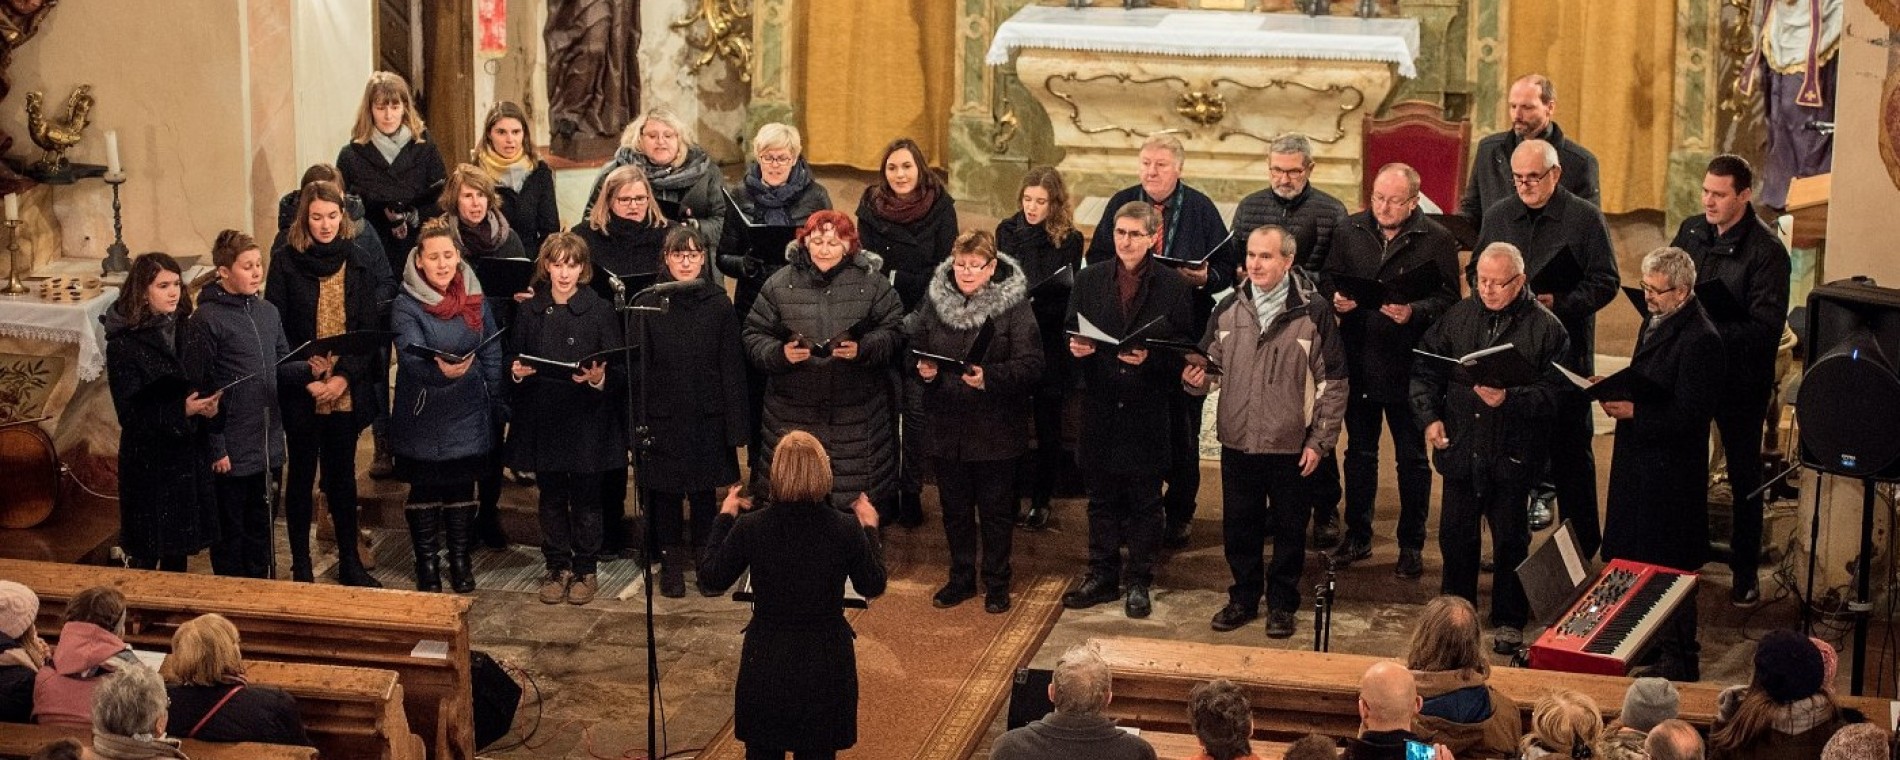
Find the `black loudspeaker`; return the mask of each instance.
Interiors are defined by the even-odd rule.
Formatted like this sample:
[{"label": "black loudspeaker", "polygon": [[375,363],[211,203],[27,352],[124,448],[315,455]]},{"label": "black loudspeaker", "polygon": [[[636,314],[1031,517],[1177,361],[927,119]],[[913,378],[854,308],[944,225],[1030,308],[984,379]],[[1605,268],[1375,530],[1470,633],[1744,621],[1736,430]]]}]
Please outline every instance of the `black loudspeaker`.
[{"label": "black loudspeaker", "polygon": [[507,734],[511,729],[524,689],[489,655],[480,651],[471,651],[471,674],[475,740],[477,750],[486,747]]},{"label": "black loudspeaker", "polygon": [[1049,687],[1052,677],[1052,670],[1031,668],[1019,668],[1013,680],[1006,724],[1006,729],[1012,730],[1044,717],[1055,709],[1049,697]]},{"label": "black loudspeaker", "polygon": [[1869,280],[1836,281],[1816,288],[1807,299],[1807,366],[1796,401],[1796,418],[1800,427],[1800,459],[1803,465],[1836,475],[1889,481],[1900,480],[1900,377],[1894,360],[1900,359],[1900,290],[1878,287]]}]

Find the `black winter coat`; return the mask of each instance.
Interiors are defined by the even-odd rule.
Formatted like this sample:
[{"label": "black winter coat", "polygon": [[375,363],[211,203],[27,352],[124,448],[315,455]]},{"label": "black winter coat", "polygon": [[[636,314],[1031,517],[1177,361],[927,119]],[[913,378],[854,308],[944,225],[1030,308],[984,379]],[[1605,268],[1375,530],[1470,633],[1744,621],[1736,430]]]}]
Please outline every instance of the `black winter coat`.
[{"label": "black winter coat", "polygon": [[192,554],[209,546],[217,538],[217,519],[206,432],[201,418],[186,417],[184,401],[195,389],[180,360],[180,329],[173,331],[173,316],[152,317],[137,325],[126,325],[113,310],[105,315],[107,376],[119,422],[120,541],[127,555],[143,559]]},{"label": "black winter coat", "polygon": [[[166,687],[170,702],[166,734],[177,737],[212,742],[253,742],[298,746],[314,746],[304,728],[296,699],[280,688],[261,684],[250,684],[242,687],[206,722],[205,717],[234,687],[227,685],[206,686],[170,684]],[[194,729],[202,720],[205,724],[194,733]]]},{"label": "black winter coat", "polygon": [[[316,337],[318,299],[324,270],[321,260],[345,259],[345,331],[387,329],[387,307],[380,307],[377,301],[382,283],[376,279],[354,243],[335,239],[329,244],[318,244],[301,253],[287,246],[274,252],[266,280],[265,296],[278,310],[287,342],[292,351]],[[360,427],[373,417],[374,397],[370,386],[386,376],[387,358],[356,355],[339,357],[333,373],[348,380],[352,418]],[[311,379],[307,362],[289,362],[291,373],[279,377],[279,405],[288,435],[313,430],[316,420],[315,401],[304,388]]]},{"label": "black winter coat", "polygon": [[[861,491],[869,494],[874,504],[889,504],[896,488],[897,456],[892,369],[901,338],[902,305],[887,279],[879,274],[879,257],[864,250],[848,256],[827,272],[819,272],[801,246],[788,247],[788,265],[769,278],[742,331],[749,362],[767,377],[762,424],[761,466],[769,469],[774,447],[787,432],[801,428],[821,440],[833,462],[833,504],[844,509]],[[794,365],[784,357],[783,346],[796,334],[812,342],[832,340],[859,324],[867,327],[858,333],[859,355],[852,360],[820,355]]]},{"label": "black winter coat", "polygon": [[1338,274],[1387,281],[1426,266],[1439,270],[1440,288],[1427,297],[1410,302],[1412,317],[1402,325],[1379,312],[1380,304],[1363,304],[1339,317],[1353,395],[1382,403],[1404,403],[1409,397],[1409,385],[1415,347],[1428,328],[1459,299],[1456,239],[1442,226],[1416,209],[1394,238],[1387,240],[1370,210],[1348,216],[1335,233],[1322,279],[1324,291],[1332,291],[1326,276]]},{"label": "black winter coat", "polygon": [[1719,282],[1748,311],[1746,320],[1714,323],[1724,343],[1728,369],[1723,387],[1728,402],[1758,407],[1775,383],[1774,364],[1789,308],[1790,256],[1778,237],[1760,220],[1751,206],[1727,234],[1717,235],[1715,227],[1700,215],[1684,220],[1671,244],[1688,252],[1695,263],[1698,283]]},{"label": "black winter coat", "polygon": [[[1093,354],[1077,360],[1084,386],[1078,463],[1084,468],[1103,472],[1159,474],[1170,460],[1169,433],[1171,402],[1180,392],[1181,356],[1169,351],[1151,351],[1140,367],[1121,362],[1114,348],[1098,346]],[[1081,315],[1111,336],[1124,336],[1158,318],[1162,320],[1142,333],[1142,337],[1189,341],[1199,340],[1192,317],[1190,288],[1178,273],[1150,258],[1143,262],[1132,315],[1124,315],[1119,304],[1116,277],[1117,261],[1089,266],[1078,275],[1069,308],[1068,329],[1076,329]]]},{"label": "black winter coat", "polygon": [[[1208,259],[1207,284],[1198,288],[1190,286],[1192,323],[1181,328],[1198,337],[1215,304],[1213,295],[1234,286],[1236,268],[1244,255],[1244,242],[1238,247],[1221,244],[1228,232],[1217,208],[1205,194],[1183,183],[1169,197],[1162,233],[1165,239],[1159,253],[1176,258],[1197,258],[1220,245]],[[1115,213],[1126,203],[1136,201],[1153,204],[1143,188],[1138,184],[1115,193],[1110,200],[1093,233],[1087,252],[1087,260],[1091,265],[1116,260],[1113,233]]]},{"label": "black winter coat", "polygon": [[[1569,292],[1555,293],[1550,311],[1560,319],[1569,339],[1568,353],[1563,362],[1571,370],[1585,376],[1593,374],[1595,313],[1619,296],[1620,278],[1607,224],[1598,208],[1559,187],[1539,213],[1534,213],[1514,194],[1487,209],[1486,221],[1473,250],[1482,252],[1492,242],[1506,242],[1518,247],[1526,263],[1526,288],[1558,256],[1573,256],[1583,273],[1581,281]],[[1475,285],[1477,256],[1472,256],[1466,268],[1466,279]]]},{"label": "black winter coat", "polygon": [[0,665],[0,723],[32,723],[34,689],[37,671],[25,664],[9,663]]},{"label": "black winter coat", "polygon": [[611,295],[603,269],[620,276],[629,290],[628,296],[651,282],[655,274],[663,269],[662,253],[667,226],[649,226],[609,215],[606,232],[598,231],[584,221],[570,230],[586,242],[596,272],[592,285],[595,292],[609,299]]},{"label": "black winter coat", "polygon": [[1310,184],[1292,199],[1280,198],[1271,187],[1254,192],[1243,199],[1235,211],[1232,246],[1239,254],[1232,257],[1236,263],[1243,260],[1247,239],[1256,228],[1270,224],[1290,230],[1296,242],[1295,265],[1310,273],[1324,271],[1333,246],[1336,229],[1348,215],[1344,203]]},{"label": "black winter coat", "polygon": [[[607,383],[599,391],[564,374],[539,372],[517,383],[503,382],[512,388],[510,402],[511,418],[505,450],[505,463],[513,469],[535,472],[603,472],[626,467],[626,432],[617,395],[623,392],[625,360],[617,359],[609,363]],[[586,287],[579,288],[566,304],[556,304],[544,284],[532,298],[522,303],[507,339],[508,357],[503,362],[504,378],[510,377],[508,368],[513,358],[524,353],[558,361],[574,361],[603,350],[624,346],[621,325],[611,306]]]},{"label": "black winter coat", "polygon": [[[344,213],[350,217],[357,231],[352,240],[360,250],[353,253],[370,271],[377,281],[377,297],[385,322],[398,289],[400,279],[385,252],[380,238],[364,219],[364,205],[356,195],[345,195]],[[295,216],[299,192],[291,192],[280,198],[277,230],[270,249],[274,258],[277,251],[288,248],[287,231]]]},{"label": "black winter coat", "polygon": [[[1516,197],[1510,164],[1511,155],[1523,140],[1509,129],[1482,138],[1474,151],[1473,164],[1466,190],[1461,197],[1458,213],[1469,220],[1474,228],[1481,228],[1485,217],[1493,206],[1504,199]],[[1557,123],[1552,122],[1542,139],[1556,146],[1561,170],[1559,185],[1592,206],[1600,207],[1598,160],[1591,152],[1565,137]]]},{"label": "black winter coat", "polygon": [[748,442],[751,432],[744,356],[738,320],[723,290],[704,278],[689,289],[672,293],[667,312],[642,314],[646,335],[629,336],[630,344],[648,340],[646,405],[653,444],[638,473],[643,488],[674,493],[708,491],[739,480],[736,448]]},{"label": "black winter coat", "polygon": [[220,413],[207,421],[209,461],[231,457],[230,476],[251,476],[282,465],[286,454],[282,416],[278,406],[280,379],[289,385],[302,378],[307,382],[307,363],[299,370],[295,363],[277,364],[290,350],[276,306],[256,295],[246,296],[229,293],[218,283],[210,283],[200,291],[196,307],[187,324],[183,364],[197,389],[215,390],[247,376],[251,378],[226,389],[220,403]]},{"label": "black winter coat", "polygon": [[900,224],[884,219],[877,214],[871,200],[876,186],[866,188],[856,211],[856,220],[862,250],[871,252],[882,258],[879,272],[892,281],[906,312],[912,311],[922,302],[928,282],[938,263],[948,258],[959,230],[954,201],[946,188],[923,217],[909,224]]},{"label": "black winter coat", "polygon": [[1622,558],[1694,572],[1710,559],[1706,483],[1710,425],[1719,400],[1718,391],[1724,374],[1722,341],[1698,301],[1693,299],[1653,330],[1641,330],[1630,368],[1672,391],[1668,400],[1636,403],[1633,418],[1617,421],[1607,498],[1602,549],[1605,559]]},{"label": "black winter coat", "polygon": [[[336,166],[348,190],[363,199],[366,220],[379,237],[392,272],[398,272],[415,243],[421,220],[427,220],[442,213],[437,202],[446,180],[446,170],[440,153],[426,131],[405,145],[392,162],[385,160],[377,148],[367,141],[346,143],[337,156]],[[403,237],[394,236],[394,225],[385,212],[403,213],[416,211],[420,220],[407,228]]]},{"label": "black winter coat", "polygon": [[[583,221],[590,214],[607,176],[622,166],[639,165],[652,181],[648,184],[655,200],[679,205],[697,227],[705,241],[716,241],[722,238],[727,204],[722,191],[722,173],[716,165],[712,165],[710,156],[698,147],[689,148],[686,161],[676,170],[668,169],[669,173],[691,171],[696,162],[706,162],[708,167],[699,171],[697,179],[689,181],[682,178],[679,182],[655,178],[660,176],[651,163],[628,147],[620,147],[612,160],[601,168],[590,190],[582,215]],[[668,223],[684,223],[684,219],[674,219],[669,216]]]},{"label": "black winter coat", "polygon": [[877,530],[861,527],[854,517],[815,503],[779,503],[737,517],[721,515],[715,520],[697,571],[701,590],[721,593],[749,569],[755,598],[751,622],[746,626],[735,692],[735,736],[749,745],[798,750],[844,749],[856,744],[858,688],[853,632],[843,614],[843,592],[847,578],[859,594],[870,599],[884,594],[887,577]]},{"label": "black winter coat", "polygon": [[518,235],[526,258],[532,258],[537,255],[542,241],[561,229],[552,170],[545,161],[537,161],[534,169],[528,174],[519,191],[500,182],[495,189],[502,202],[500,209],[513,231]]},{"label": "black winter coat", "polygon": [[1459,357],[1483,348],[1510,343],[1544,374],[1532,384],[1509,389],[1502,405],[1495,409],[1485,405],[1472,386],[1451,382],[1450,364],[1430,357],[1416,357],[1411,383],[1411,406],[1420,431],[1434,422],[1444,421],[1449,447],[1432,451],[1436,467],[1446,479],[1509,487],[1526,484],[1538,474],[1548,454],[1548,439],[1559,393],[1575,390],[1552,363],[1568,352],[1567,338],[1559,320],[1525,293],[1516,301],[1497,312],[1490,311],[1476,295],[1456,303],[1427,331],[1418,348],[1440,356]]},{"label": "black winter coat", "polygon": [[[902,363],[911,382],[921,385],[930,434],[926,443],[927,456],[965,462],[1009,460],[1028,451],[1030,415],[1029,393],[1043,375],[1043,354],[1034,316],[1024,298],[1027,284],[1018,264],[1006,254],[998,254],[989,284],[967,298],[955,284],[952,260],[946,259],[929,285],[926,303],[904,320],[911,350],[968,360],[983,370],[984,389],[972,388],[950,368],[940,366],[936,379],[925,383],[916,373],[914,355]],[[981,357],[970,354],[988,324],[989,337]]]},{"label": "black winter coat", "polygon": [[[1075,278],[1082,265],[1083,235],[1073,228],[1059,246],[1052,242],[1044,225],[1030,225],[1020,211],[999,223],[995,232],[998,250],[1014,257],[1024,274],[1029,288],[1028,297],[1039,331],[1044,362],[1040,390],[1059,394],[1068,388],[1073,374],[1073,358],[1068,351],[1064,323]],[[1067,272],[1055,273],[1064,266],[1068,267]]]},{"label": "black winter coat", "polygon": [[[726,224],[717,243],[717,269],[736,282],[734,304],[736,312],[742,320],[747,315],[765,281],[783,265],[766,264],[768,256],[750,250],[743,221],[736,217]],[[786,210],[793,227],[802,226],[813,213],[833,207],[826,187],[814,180],[787,204]],[[742,181],[727,189],[743,217],[762,223],[762,215],[751,192]]]}]

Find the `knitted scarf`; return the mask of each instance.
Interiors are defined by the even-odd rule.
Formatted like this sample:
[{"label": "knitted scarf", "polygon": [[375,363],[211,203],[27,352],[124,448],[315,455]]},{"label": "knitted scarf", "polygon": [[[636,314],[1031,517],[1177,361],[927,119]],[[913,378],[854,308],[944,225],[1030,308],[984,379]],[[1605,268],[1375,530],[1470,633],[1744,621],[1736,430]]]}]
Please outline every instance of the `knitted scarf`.
[{"label": "knitted scarf", "polygon": [[618,162],[636,164],[645,172],[655,191],[677,191],[692,188],[702,181],[708,172],[716,171],[716,167],[705,152],[696,146],[688,150],[686,160],[677,166],[656,164],[640,152],[622,148],[622,152],[628,160]]},{"label": "knitted scarf", "polygon": [[808,165],[801,157],[794,165],[785,183],[777,186],[769,186],[764,183],[759,165],[755,164],[749,168],[744,180],[746,190],[758,209],[761,217],[758,221],[769,226],[792,226],[792,221],[788,208],[790,203],[808,188],[812,181]]},{"label": "knitted scarf", "polygon": [[457,223],[454,228],[454,236],[459,248],[466,252],[467,258],[476,259],[491,256],[500,248],[507,239],[511,229],[505,217],[494,209],[490,209],[482,222],[471,226],[457,214]]},{"label": "knitted scarf", "polygon": [[933,183],[920,180],[917,186],[910,194],[901,196],[891,192],[885,182],[879,182],[868,187],[865,191],[877,216],[898,225],[909,225],[921,219],[933,208],[941,192],[940,188]]},{"label": "knitted scarf", "polygon": [[464,260],[445,290],[437,288],[425,278],[418,267],[418,255],[412,251],[404,271],[403,288],[404,292],[421,303],[426,313],[438,319],[448,320],[459,315],[466,325],[478,335],[483,332],[482,312],[484,299],[481,286],[470,265]]},{"label": "knitted scarf", "polygon": [[370,137],[370,142],[378,151],[384,159],[386,163],[393,164],[402,151],[413,139],[413,134],[407,125],[402,125],[393,133],[386,135],[373,128]]},{"label": "knitted scarf", "polygon": [[530,160],[526,151],[522,151],[514,160],[504,158],[484,144],[477,148],[475,159],[478,166],[493,180],[517,192],[521,190],[525,180],[535,167],[534,162]]}]

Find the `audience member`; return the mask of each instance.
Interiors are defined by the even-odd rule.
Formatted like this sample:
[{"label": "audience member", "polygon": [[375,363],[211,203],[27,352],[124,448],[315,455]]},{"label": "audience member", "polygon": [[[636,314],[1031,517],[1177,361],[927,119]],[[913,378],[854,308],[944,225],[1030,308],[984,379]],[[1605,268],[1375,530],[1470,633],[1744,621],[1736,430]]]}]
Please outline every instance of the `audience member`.
[{"label": "audience member", "polygon": [[247,683],[241,654],[239,632],[229,620],[215,613],[200,616],[181,624],[173,636],[171,650],[159,671],[168,683],[167,734],[213,742],[257,742],[284,745],[312,746],[304,728],[295,698],[278,687]]},{"label": "audience member", "polygon": [[1872,723],[1859,723],[1846,726],[1834,734],[1822,750],[1819,760],[1890,760],[1893,736],[1887,731]]},{"label": "audience member", "polygon": [[990,752],[991,760],[1156,760],[1156,752],[1147,742],[1118,728],[1113,720],[1102,715],[1102,711],[1112,700],[1112,676],[1109,668],[1096,649],[1086,643],[1068,649],[1057,662],[1047,691],[1055,710],[1041,719],[1007,732],[997,739]]},{"label": "audience member", "polygon": [[1643,746],[1649,760],[1705,760],[1705,746],[1701,735],[1693,726],[1683,720],[1671,719],[1658,724],[1650,733]]},{"label": "audience member", "polygon": [[1415,679],[1410,671],[1396,662],[1382,661],[1370,666],[1361,679],[1357,705],[1361,722],[1358,736],[1347,740],[1344,755],[1349,760],[1406,760],[1409,756],[1409,744],[1424,743],[1413,731],[1422,701],[1417,692]]},{"label": "audience member", "polygon": [[13,581],[0,581],[0,723],[26,723],[32,720],[34,685],[37,674],[47,661],[48,647],[39,637],[35,625],[39,607],[39,599],[28,587]]},{"label": "audience member", "polygon": [[1649,732],[1662,722],[1676,717],[1679,709],[1679,693],[1674,684],[1662,677],[1636,678],[1627,689],[1618,719],[1610,724],[1597,742],[1597,755],[1610,760],[1639,760],[1644,757],[1644,743]]},{"label": "audience member", "polygon": [[149,760],[155,758],[187,758],[177,739],[166,736],[169,704],[163,680],[157,672],[140,663],[126,668],[103,679],[93,697],[90,709],[93,746],[82,756],[88,760]]},{"label": "audience member", "polygon": [[[1289,745],[1283,760],[1334,760],[1340,756],[1333,738],[1316,734],[1309,734]],[[1442,757],[1438,760],[1450,760],[1450,757]]]},{"label": "audience member", "polygon": [[1859,713],[1845,713],[1822,688],[1825,668],[1822,656],[1812,642],[1795,631],[1780,628],[1765,635],[1758,644],[1750,685],[1726,688],[1718,698],[1718,713],[1708,741],[1712,756],[1724,760],[1746,760],[1776,758],[1815,758],[1835,732],[1848,723],[1860,721]]},{"label": "audience member", "polygon": [[85,760],[86,756],[85,747],[79,741],[69,738],[63,738],[46,745],[31,756],[28,760]]},{"label": "audience member", "polygon": [[68,602],[57,645],[50,658],[50,663],[37,674],[34,695],[34,718],[36,722],[83,726],[88,724],[93,692],[98,686],[101,677],[121,669],[138,665],[138,661],[122,638],[126,613],[125,597],[116,589],[106,585],[82,590]]},{"label": "audience member", "polygon": [[1250,741],[1253,725],[1250,702],[1242,690],[1226,678],[1196,685],[1189,693],[1189,720],[1191,728],[1201,745],[1202,753],[1189,760],[1260,760],[1253,753]]},{"label": "audience member", "polygon": [[1560,689],[1544,694],[1533,711],[1531,731],[1520,742],[1523,760],[1533,760],[1544,757],[1586,758],[1591,757],[1593,745],[1603,731],[1601,714],[1595,702],[1589,696],[1567,689]]},{"label": "audience member", "polygon": [[1409,647],[1406,665],[1412,671],[1422,703],[1415,729],[1425,740],[1444,744],[1460,760],[1515,757],[1522,732],[1519,708],[1513,700],[1487,683],[1491,668],[1483,653],[1482,633],[1476,611],[1468,601],[1456,596],[1441,596],[1429,601],[1419,616]]}]

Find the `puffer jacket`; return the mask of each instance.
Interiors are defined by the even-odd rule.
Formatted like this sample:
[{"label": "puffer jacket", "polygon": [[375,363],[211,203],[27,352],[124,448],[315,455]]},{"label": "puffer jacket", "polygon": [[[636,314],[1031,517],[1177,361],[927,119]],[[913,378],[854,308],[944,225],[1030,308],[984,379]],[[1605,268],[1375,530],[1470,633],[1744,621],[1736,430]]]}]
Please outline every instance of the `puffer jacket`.
[{"label": "puffer jacket", "polygon": [[[1523,482],[1536,475],[1548,453],[1549,430],[1559,393],[1570,384],[1552,364],[1568,351],[1568,340],[1559,320],[1525,293],[1498,313],[1489,311],[1475,294],[1453,305],[1420,341],[1419,350],[1445,357],[1459,357],[1483,348],[1510,343],[1534,366],[1545,370],[1536,382],[1508,390],[1505,400],[1496,411],[1485,405],[1472,386],[1451,382],[1451,365],[1441,360],[1420,355],[1415,361],[1410,393],[1413,413],[1420,430],[1443,420],[1450,446],[1433,452],[1434,463],[1445,478],[1504,484]],[[1492,320],[1498,321],[1494,338],[1486,339]]]},{"label": "puffer jacket", "polygon": [[210,283],[201,290],[186,329],[183,366],[197,388],[211,391],[244,377],[252,377],[225,390],[220,403],[220,414],[207,420],[208,456],[213,462],[228,456],[232,460],[228,476],[250,476],[282,465],[285,460],[285,440],[278,400],[278,382],[293,383],[308,372],[276,364],[290,351],[277,308],[259,295],[236,295],[225,290],[219,283]]},{"label": "puffer jacket", "polygon": [[[955,283],[952,258],[941,262],[928,288],[926,304],[907,316],[905,325],[911,349],[970,361],[983,371],[984,389],[974,389],[944,366],[933,381],[925,382],[915,374],[915,356],[901,361],[910,382],[921,384],[931,435],[926,443],[928,456],[959,461],[998,461],[1016,458],[1028,450],[1030,413],[1028,393],[1042,377],[1044,358],[1036,320],[1026,299],[1027,282],[1017,261],[999,252],[990,282],[971,296],[965,296]],[[981,357],[969,354],[987,324],[991,335]]]},{"label": "puffer jacket", "polygon": [[[760,462],[769,470],[773,449],[785,434],[798,428],[813,433],[825,446],[833,462],[833,505],[846,509],[859,492],[868,493],[874,503],[890,503],[895,490],[897,444],[891,395],[893,358],[901,339],[902,304],[887,278],[880,274],[881,259],[868,251],[852,253],[826,273],[818,270],[803,247],[793,242],[786,251],[789,264],[769,278],[746,321],[743,336],[748,360],[767,377],[762,424],[764,444]],[[796,334],[813,342],[832,341],[856,326],[859,355],[853,360],[817,355],[795,365],[784,357],[783,345]]]},{"label": "puffer jacket", "polygon": [[[1260,326],[1254,300],[1260,296],[1252,282],[1243,283],[1215,309],[1200,345],[1225,372],[1217,379],[1221,389],[1217,411],[1217,435],[1222,445],[1250,454],[1296,454],[1307,448],[1325,456],[1336,445],[1342,428],[1349,384],[1342,338],[1331,306],[1297,270],[1288,270],[1286,307],[1266,326]],[[1196,395],[1206,394],[1208,385],[1187,390]]]},{"label": "puffer jacket", "polygon": [[[1269,187],[1250,194],[1241,201],[1234,214],[1232,247],[1244,253],[1247,238],[1255,228],[1271,224],[1287,229],[1296,240],[1295,266],[1310,273],[1322,271],[1325,267],[1335,229],[1348,216],[1343,202],[1309,184],[1292,199],[1281,198]],[[1234,256],[1236,262],[1244,260],[1244,256]]]},{"label": "puffer jacket", "polygon": [[92,694],[104,676],[139,663],[127,644],[117,635],[91,623],[69,622],[62,627],[58,643],[48,664],[39,671],[35,683],[33,712],[35,721],[42,724],[76,725],[90,727]]},{"label": "puffer jacket", "polygon": [[[472,330],[459,314],[444,320],[428,314],[418,294],[436,295],[414,265],[415,257],[412,253],[404,271],[404,293],[398,297],[392,319],[397,349],[397,381],[394,388],[394,405],[390,417],[390,443],[396,456],[423,462],[447,462],[487,454],[495,448],[495,420],[506,418],[500,391],[503,380],[502,346],[499,339],[482,343],[500,331],[491,308],[483,302],[481,331]],[[468,371],[453,381],[444,375],[433,359],[424,359],[403,349],[413,344],[461,355],[480,347]],[[470,297],[482,297],[481,287],[471,266],[463,261],[461,271]]]}]

